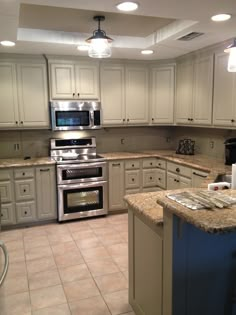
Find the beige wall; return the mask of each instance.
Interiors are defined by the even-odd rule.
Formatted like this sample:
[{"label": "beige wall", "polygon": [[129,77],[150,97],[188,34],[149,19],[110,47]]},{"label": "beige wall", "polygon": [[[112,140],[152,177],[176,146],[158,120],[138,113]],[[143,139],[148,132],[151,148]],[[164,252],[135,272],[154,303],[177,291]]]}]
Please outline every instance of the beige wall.
[{"label": "beige wall", "polygon": [[[75,137],[96,136],[97,142],[97,152],[134,151],[157,149],[167,149],[171,147],[171,144],[165,140],[170,137],[172,128],[160,127],[128,127],[126,128],[109,128],[93,131],[67,132],[53,132],[45,130],[29,131],[0,131],[0,158],[23,157],[27,156],[36,157],[49,155],[49,146],[50,138]],[[19,150],[15,150],[15,145],[19,143]],[[123,141],[124,144],[120,143]]]},{"label": "beige wall", "polygon": [[[135,151],[157,149],[177,149],[179,139],[190,138],[196,141],[196,153],[204,154],[224,159],[224,140],[236,136],[236,130],[231,130],[204,128],[180,127],[127,127],[125,128],[107,128],[95,131],[67,132],[53,132],[45,130],[29,131],[0,131],[0,158],[23,157],[27,156],[36,157],[49,155],[49,144],[50,138],[75,137],[91,136],[96,136],[97,142],[97,151],[101,153],[104,152],[127,151]],[[209,147],[212,140],[214,143],[214,148]],[[15,150],[15,144],[19,144],[19,150]],[[170,137],[170,142],[165,141]],[[120,143],[123,138],[124,144]]]}]

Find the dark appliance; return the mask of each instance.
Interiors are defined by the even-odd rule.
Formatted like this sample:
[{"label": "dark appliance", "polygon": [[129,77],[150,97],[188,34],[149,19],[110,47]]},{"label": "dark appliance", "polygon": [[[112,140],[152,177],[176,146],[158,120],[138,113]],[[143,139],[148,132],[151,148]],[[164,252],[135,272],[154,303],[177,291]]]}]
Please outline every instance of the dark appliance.
[{"label": "dark appliance", "polygon": [[224,142],[225,146],[225,164],[227,165],[231,165],[235,163],[236,163],[236,138],[232,138],[228,139]]}]

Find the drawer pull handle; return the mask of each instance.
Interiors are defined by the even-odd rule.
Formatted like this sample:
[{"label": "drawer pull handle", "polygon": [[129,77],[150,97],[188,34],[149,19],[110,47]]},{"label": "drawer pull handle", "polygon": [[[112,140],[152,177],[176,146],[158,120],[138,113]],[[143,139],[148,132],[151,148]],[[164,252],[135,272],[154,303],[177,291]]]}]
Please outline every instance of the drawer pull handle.
[{"label": "drawer pull handle", "polygon": [[120,166],[120,163],[112,163],[112,166]]},{"label": "drawer pull handle", "polygon": [[195,172],[193,172],[193,175],[200,176],[198,177],[206,178],[208,176],[206,175],[202,175]]},{"label": "drawer pull handle", "polygon": [[176,168],[176,172],[180,172],[180,169],[178,168]]},{"label": "drawer pull handle", "polygon": [[51,169],[40,169],[40,172],[47,172]]}]

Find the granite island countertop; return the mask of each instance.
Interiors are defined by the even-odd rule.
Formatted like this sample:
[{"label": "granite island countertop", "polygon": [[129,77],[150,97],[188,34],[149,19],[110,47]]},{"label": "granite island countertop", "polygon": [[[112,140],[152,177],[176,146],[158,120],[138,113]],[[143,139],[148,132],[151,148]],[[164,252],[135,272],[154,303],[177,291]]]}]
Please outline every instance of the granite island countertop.
[{"label": "granite island countertop", "polygon": [[25,160],[23,159],[25,158],[14,158],[4,159],[0,159],[0,168],[23,167],[26,167],[42,165],[54,165],[55,163],[56,162],[49,157],[36,157]]}]

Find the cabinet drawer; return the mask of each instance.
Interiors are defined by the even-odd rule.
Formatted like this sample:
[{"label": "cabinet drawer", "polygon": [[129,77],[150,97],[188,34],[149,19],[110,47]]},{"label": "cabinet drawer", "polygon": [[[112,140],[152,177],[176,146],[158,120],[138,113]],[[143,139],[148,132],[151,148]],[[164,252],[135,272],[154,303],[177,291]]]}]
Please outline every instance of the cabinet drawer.
[{"label": "cabinet drawer", "polygon": [[14,172],[14,178],[17,179],[29,178],[33,178],[34,176],[34,169],[32,168],[23,168],[19,169],[15,169]]},{"label": "cabinet drawer", "polygon": [[156,184],[156,169],[146,169],[148,170],[143,170],[143,187],[152,187],[156,186],[157,182]]},{"label": "cabinet drawer", "polygon": [[157,159],[156,161],[156,165],[157,167],[162,169],[166,169],[166,161],[161,159]]},{"label": "cabinet drawer", "polygon": [[5,180],[10,180],[12,177],[12,170],[0,170],[0,181],[4,180],[7,181]]},{"label": "cabinet drawer", "polygon": [[128,160],[130,161],[125,161],[125,168],[126,170],[135,169],[140,169],[140,160]]},{"label": "cabinet drawer", "polygon": [[17,203],[16,204],[16,209],[17,223],[21,223],[34,221],[36,218],[36,206],[34,201],[29,201],[31,202]]},{"label": "cabinet drawer", "polygon": [[14,205],[11,203],[7,204],[2,204],[1,207],[1,225],[7,225],[14,224],[16,223],[15,212]]},{"label": "cabinet drawer", "polygon": [[12,202],[13,196],[12,185],[10,181],[3,181],[1,182],[0,183],[0,194],[1,202],[3,203]]},{"label": "cabinet drawer", "polygon": [[164,170],[159,169],[156,171],[157,177],[157,185],[162,188],[165,189],[166,189],[166,171]]},{"label": "cabinet drawer", "polygon": [[30,200],[35,198],[35,186],[34,179],[29,179],[27,180],[15,181],[15,193],[16,201],[26,200]]},{"label": "cabinet drawer", "polygon": [[186,167],[181,165],[169,162],[167,162],[167,170],[174,173],[179,174],[179,175],[191,178],[192,172],[191,168]]},{"label": "cabinet drawer", "polygon": [[143,159],[142,164],[143,168],[152,168],[156,167],[156,158],[146,158],[148,159]]},{"label": "cabinet drawer", "polygon": [[125,174],[125,188],[128,189],[139,188],[140,186],[140,170],[135,170],[131,171],[126,171]]}]

